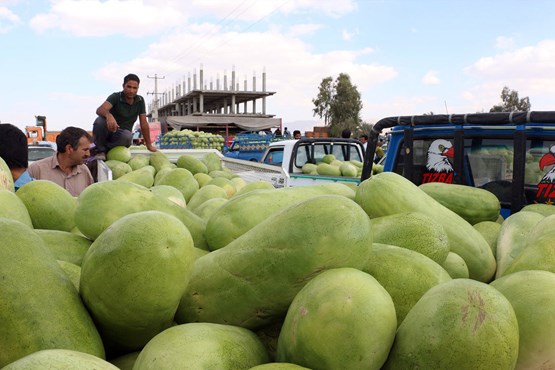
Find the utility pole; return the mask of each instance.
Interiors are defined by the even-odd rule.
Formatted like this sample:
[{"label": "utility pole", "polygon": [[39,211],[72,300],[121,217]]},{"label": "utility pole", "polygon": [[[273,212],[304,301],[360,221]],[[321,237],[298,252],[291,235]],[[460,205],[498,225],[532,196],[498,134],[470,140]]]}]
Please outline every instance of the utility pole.
[{"label": "utility pole", "polygon": [[158,91],[158,85],[157,83],[159,79],[165,79],[165,76],[161,77],[158,77],[156,73],[153,77],[147,75],[147,78],[151,78],[155,80],[154,83],[155,81],[154,93],[151,93],[147,92],[147,94],[151,94],[154,95],[153,104],[153,110],[152,117],[154,121],[158,121],[158,110],[159,106]]}]

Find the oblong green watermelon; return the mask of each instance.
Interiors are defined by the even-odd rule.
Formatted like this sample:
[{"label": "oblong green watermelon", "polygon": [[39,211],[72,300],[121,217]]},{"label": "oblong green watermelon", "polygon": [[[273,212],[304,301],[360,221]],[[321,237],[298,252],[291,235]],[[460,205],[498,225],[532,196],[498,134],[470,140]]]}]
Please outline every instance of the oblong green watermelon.
[{"label": "oblong green watermelon", "polygon": [[315,277],[301,289],[294,299],[289,308],[279,336],[276,358],[278,362],[289,362],[315,369],[379,369],[386,360],[395,336],[397,324],[394,302],[389,294],[379,282],[370,275],[354,268],[334,268],[326,271]]},{"label": "oblong green watermelon", "polygon": [[510,302],[496,289],[490,285],[469,279],[455,279],[437,285],[424,294],[408,314],[398,329],[395,340],[388,359],[383,369],[450,369],[465,370],[514,369],[517,361],[519,346],[519,326],[515,312]]},{"label": "oblong green watermelon", "polygon": [[0,368],[34,352],[46,349],[67,349],[88,353],[104,359],[104,348],[99,334],[77,291],[56,260],[46,248],[41,238],[29,227],[17,221],[0,217],[0,273],[2,280],[0,287],[0,349]]},{"label": "oblong green watermelon", "polygon": [[366,214],[354,201],[340,195],[321,195],[293,205],[269,217],[226,246],[201,257],[195,262],[191,278],[176,314],[177,323],[194,322],[214,322],[256,328],[264,326],[282,318],[297,292],[313,277],[329,268],[342,267],[362,268],[369,255],[372,238],[371,222]]}]

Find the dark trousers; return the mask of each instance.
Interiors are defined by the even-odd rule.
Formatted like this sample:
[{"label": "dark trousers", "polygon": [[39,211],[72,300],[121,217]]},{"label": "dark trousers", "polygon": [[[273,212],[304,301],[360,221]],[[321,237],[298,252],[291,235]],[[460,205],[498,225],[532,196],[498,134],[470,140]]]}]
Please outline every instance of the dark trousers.
[{"label": "dark trousers", "polygon": [[119,129],[115,132],[110,132],[107,127],[106,119],[104,117],[98,116],[93,124],[93,133],[96,152],[106,152],[112,148],[117,146],[121,146],[130,147],[132,143],[132,132],[124,129]]}]

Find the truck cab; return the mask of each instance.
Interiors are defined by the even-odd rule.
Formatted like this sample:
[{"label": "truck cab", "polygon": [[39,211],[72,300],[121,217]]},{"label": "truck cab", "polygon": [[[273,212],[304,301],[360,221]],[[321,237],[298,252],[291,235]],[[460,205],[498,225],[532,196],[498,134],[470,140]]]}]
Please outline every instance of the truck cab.
[{"label": "truck cab", "polygon": [[301,186],[312,185],[318,182],[327,181],[357,184],[360,180],[359,178],[337,177],[318,175],[313,175],[303,174],[302,168],[305,163],[319,163],[326,154],[333,154],[339,161],[348,161],[352,160],[362,162],[364,153],[362,144],[360,141],[352,139],[328,138],[305,138],[297,140],[284,140],[271,143],[261,159],[262,163],[281,167],[287,178],[287,186]]},{"label": "truck cab", "polygon": [[[461,184],[485,189],[497,195],[502,208],[501,215],[505,217],[520,210],[526,204],[540,203],[555,204],[555,112],[537,112],[488,113],[389,117],[381,120],[375,124],[370,134],[366,156],[374,152],[378,136],[386,129],[390,129],[387,154],[384,164],[384,171],[393,171],[402,175],[418,185],[428,182],[441,182]],[[365,159],[361,180],[371,177],[370,162]]]},{"label": "truck cab", "polygon": [[262,134],[258,132],[249,132],[243,132],[237,135],[228,149],[224,152],[224,156],[231,158],[256,162],[260,161],[265,151],[274,138],[271,132]]}]

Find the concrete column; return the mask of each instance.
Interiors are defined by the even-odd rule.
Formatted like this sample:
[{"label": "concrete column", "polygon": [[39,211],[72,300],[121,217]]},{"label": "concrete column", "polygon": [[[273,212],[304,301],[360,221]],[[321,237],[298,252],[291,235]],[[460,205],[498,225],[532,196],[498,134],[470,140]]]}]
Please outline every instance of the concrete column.
[{"label": "concrete column", "polygon": [[199,112],[202,113],[204,112],[204,98],[202,92],[199,97]]},{"label": "concrete column", "polygon": [[232,94],[231,99],[231,104],[230,106],[231,110],[231,114],[235,114],[236,98],[235,94]]}]

